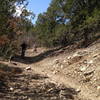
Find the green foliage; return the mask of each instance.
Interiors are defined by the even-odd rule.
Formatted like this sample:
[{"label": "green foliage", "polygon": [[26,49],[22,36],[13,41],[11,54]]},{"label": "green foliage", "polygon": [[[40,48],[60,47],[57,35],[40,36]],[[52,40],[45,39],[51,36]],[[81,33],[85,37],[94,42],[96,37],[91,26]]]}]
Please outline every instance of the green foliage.
[{"label": "green foliage", "polygon": [[[94,39],[96,31],[100,31],[99,26],[100,28],[100,1],[98,0],[52,0],[51,3],[46,12],[39,14],[38,18],[35,25],[33,25],[31,21],[34,17],[34,14],[26,9],[27,3],[28,5],[27,0],[0,0],[0,56],[5,56],[9,57],[11,54],[15,54],[18,50],[20,43],[24,41],[31,45],[35,43],[41,46],[54,47],[52,46],[66,45],[70,44],[77,40],[81,39],[85,39],[83,40],[86,41],[90,39]],[[24,5],[24,7],[20,16],[15,16],[16,9],[16,5],[20,5],[18,6]],[[5,36],[7,39],[1,37]]]},{"label": "green foliage", "polygon": [[11,68],[6,65],[2,64],[0,64],[0,72],[1,70],[5,72],[10,72],[11,70]]},{"label": "green foliage", "polygon": [[[98,30],[98,27],[100,27],[100,1],[98,0],[52,0],[51,4],[50,5],[45,13],[39,15],[37,21],[36,25],[35,26],[35,32],[38,34],[36,35],[37,39],[38,43],[39,43],[45,46],[53,46],[58,45],[69,44],[75,41],[83,38],[85,41],[89,40],[89,36],[90,36],[92,32],[95,36],[95,34]],[[95,37],[93,36],[91,36],[91,39]]]},{"label": "green foliage", "polygon": [[[33,18],[34,14],[26,9],[27,3],[28,5],[27,0],[0,0],[0,56],[3,56],[4,58],[8,58],[12,55],[16,55],[14,54],[18,53],[18,44],[19,46],[18,41],[20,39],[18,39],[21,35],[22,34],[29,32],[29,31],[32,26],[31,19]],[[23,5],[23,9],[22,10],[21,8],[22,12],[20,16],[18,16],[14,13],[16,13],[16,6],[20,6]],[[30,19],[27,18],[30,16]]]}]

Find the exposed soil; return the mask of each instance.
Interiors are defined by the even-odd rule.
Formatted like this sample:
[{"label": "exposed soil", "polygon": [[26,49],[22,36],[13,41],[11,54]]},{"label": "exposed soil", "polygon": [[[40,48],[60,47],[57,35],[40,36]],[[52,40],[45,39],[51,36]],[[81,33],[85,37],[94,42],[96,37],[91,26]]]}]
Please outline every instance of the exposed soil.
[{"label": "exposed soil", "polygon": [[[64,85],[59,85],[51,81],[48,76],[42,74],[38,74],[32,70],[29,71],[25,70],[23,72],[19,74],[18,73],[14,74],[12,71],[12,75],[10,72],[10,75],[6,73],[4,74],[6,75],[2,77],[7,77],[0,82],[2,82],[0,92],[0,100],[64,100],[62,99],[67,100],[75,100],[73,99],[77,98],[77,100],[79,100],[77,96],[78,92],[73,88],[69,87],[67,87]],[[2,75],[4,75],[3,72],[2,70]],[[15,69],[17,69],[16,67]]]},{"label": "exposed soil", "polygon": [[32,49],[27,50],[26,57],[22,59],[18,56],[11,62],[6,62],[0,61],[0,63],[2,63],[6,65],[13,66],[13,68],[17,67],[22,70],[18,74],[19,70],[13,70],[14,74],[10,75],[11,74],[7,75],[9,77],[5,79],[7,80],[3,80],[5,85],[1,90],[0,93],[0,100],[100,100],[100,41],[98,41],[98,42],[86,48],[78,49],[73,49],[73,46],[71,47],[58,48],[49,50],[38,48],[38,50],[35,54]]}]

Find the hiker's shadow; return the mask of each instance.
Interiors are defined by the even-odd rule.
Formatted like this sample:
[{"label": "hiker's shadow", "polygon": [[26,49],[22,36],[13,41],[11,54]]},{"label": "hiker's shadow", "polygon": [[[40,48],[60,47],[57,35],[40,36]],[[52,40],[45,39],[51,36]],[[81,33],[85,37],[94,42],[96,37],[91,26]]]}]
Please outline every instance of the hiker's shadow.
[{"label": "hiker's shadow", "polygon": [[64,48],[60,47],[61,48],[58,48],[51,50],[46,51],[35,56],[31,57],[27,57],[27,56],[23,58],[20,57],[22,56],[18,56],[18,55],[14,57],[13,61],[18,62],[24,63],[25,64],[29,64],[38,62],[48,57],[55,56],[53,55],[57,55],[61,52],[64,52]]}]

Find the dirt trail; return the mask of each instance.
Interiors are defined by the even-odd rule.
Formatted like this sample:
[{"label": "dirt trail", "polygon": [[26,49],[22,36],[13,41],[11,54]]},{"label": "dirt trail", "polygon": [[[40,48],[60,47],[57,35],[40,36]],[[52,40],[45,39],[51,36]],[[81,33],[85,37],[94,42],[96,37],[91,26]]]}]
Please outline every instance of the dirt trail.
[{"label": "dirt trail", "polygon": [[87,86],[83,86],[83,85],[77,82],[78,81],[69,77],[67,77],[64,75],[62,74],[64,73],[57,73],[56,75],[52,73],[53,72],[48,70],[50,69],[43,68],[43,64],[42,67],[40,62],[39,66],[37,63],[34,68],[34,65],[31,65],[32,67],[35,71],[41,73],[42,74],[46,73],[44,74],[47,75],[50,79],[52,81],[55,83],[59,84],[63,84],[67,87],[69,87],[73,88],[78,91],[79,91],[79,95],[78,93],[80,100],[82,99],[83,100],[100,100],[100,98],[95,97],[97,96],[97,94],[90,90]]},{"label": "dirt trail", "polygon": [[[0,62],[1,63],[12,66],[12,65],[16,63],[16,66],[13,67],[17,68],[17,67],[22,69],[23,71],[22,73],[18,74],[16,74],[10,77],[9,83],[9,87],[7,87],[1,91],[1,88],[0,91],[0,100],[83,100],[78,97],[78,92],[73,88],[69,86],[66,86],[63,84],[62,83],[60,84],[52,79],[52,77],[50,77],[46,74],[42,73],[42,70],[38,70],[37,68],[27,69],[27,67],[32,66],[34,65],[32,64],[29,65],[15,62],[10,63],[8,62]],[[63,97],[63,93],[64,91],[64,95]]]},{"label": "dirt trail", "polygon": [[[70,77],[66,77],[66,76],[62,70],[61,72],[61,70],[56,73],[57,72],[53,73],[52,67],[54,66],[50,66],[54,61],[56,59],[60,59],[58,58],[62,59],[65,57],[63,56],[68,56],[67,52],[66,54],[63,55],[63,54],[56,57],[53,57],[47,58],[35,64],[31,64],[30,66],[37,72],[44,74],[44,73],[48,76],[49,76],[51,80],[59,84],[65,84],[63,85],[71,87],[77,90],[80,90],[80,94],[79,92],[80,98],[81,98],[85,100],[100,100],[100,96],[99,98],[96,91],[89,88],[88,85],[84,85],[77,81],[77,77],[76,79]],[[100,52],[100,46],[98,43],[98,45],[88,48],[87,49],[87,50],[88,52],[92,52],[92,57],[93,55],[93,54],[97,54],[97,56]],[[88,49],[90,49],[92,50],[88,50]]]},{"label": "dirt trail", "polygon": [[[33,99],[32,98],[32,97],[29,99],[26,98],[29,96],[25,96],[27,97],[23,99],[22,98],[17,100],[99,100],[100,100],[100,90],[98,93],[92,85],[92,83],[81,83],[81,79],[80,76],[76,77],[77,76],[72,77],[74,72],[76,71],[75,66],[79,64],[85,59],[89,59],[89,56],[83,56],[85,57],[81,59],[83,60],[78,59],[78,63],[76,62],[74,63],[76,64],[68,65],[66,66],[68,67],[61,68],[59,69],[58,67],[62,65],[59,65],[57,68],[54,68],[53,62],[59,63],[56,61],[61,61],[61,63],[62,63],[65,57],[72,56],[73,52],[69,53],[65,53],[67,52],[62,49],[52,50],[51,50],[44,52],[39,50],[37,54],[33,53],[32,49],[29,49],[27,52],[26,56],[28,56],[24,59],[19,58],[21,57],[17,57],[16,61],[12,61],[12,63],[6,62],[4,62],[4,64],[8,64],[10,66],[15,64],[13,63],[16,63],[15,67],[16,66],[23,69],[23,75],[30,76],[26,78],[25,76],[22,77],[22,81],[25,82],[27,82],[27,84],[26,84],[24,84],[24,88],[25,87],[27,86],[25,85],[30,84],[28,88],[30,91],[28,92],[33,92],[31,88],[34,90],[36,87],[42,87],[40,85],[42,85],[47,83],[52,86],[52,83],[56,85],[53,87],[48,87],[48,89],[46,90],[46,84],[44,88],[45,91],[48,91],[53,88],[53,92],[54,91],[58,89],[59,91],[59,93],[54,92],[52,96],[51,97],[53,98],[39,98],[37,99],[37,97]],[[63,99],[59,97],[60,98],[57,98],[59,94],[60,95],[62,89],[58,88],[58,87],[62,85],[63,85],[68,88],[71,89],[71,88],[75,90],[73,91],[76,92],[76,95],[72,94],[69,96],[70,94],[67,93],[67,98],[65,99],[63,97]],[[99,43],[95,49],[94,49],[95,46],[88,48],[84,51],[90,52],[89,55],[99,55],[98,58],[99,60],[100,54],[100,46]],[[40,75],[36,77],[40,78],[36,80],[33,78],[34,79],[30,79],[31,76],[35,76],[33,75]],[[41,76],[45,76],[49,78],[43,78],[42,82],[41,80]],[[40,88],[38,89],[42,91],[41,94],[45,94]],[[6,99],[9,100],[15,100],[17,99],[13,99],[9,98],[11,99]],[[81,50],[78,51],[81,52],[85,50],[83,49]],[[35,96],[36,94],[34,93],[31,95]],[[38,86],[37,85],[37,83],[41,84]],[[75,75],[78,73],[77,71]],[[35,87],[33,88],[33,84]],[[96,48],[97,48],[99,49],[96,50]],[[99,69],[99,67],[96,68]],[[37,92],[38,94],[40,93],[38,92]],[[98,66],[100,65],[99,63]],[[22,83],[20,83],[21,84],[22,86]],[[44,95],[42,96],[45,97]],[[76,57],[75,60],[76,61]],[[73,61],[72,59],[71,61]],[[99,83],[98,85],[100,85]],[[65,63],[66,65],[66,62]],[[24,92],[25,94],[25,91]]]}]

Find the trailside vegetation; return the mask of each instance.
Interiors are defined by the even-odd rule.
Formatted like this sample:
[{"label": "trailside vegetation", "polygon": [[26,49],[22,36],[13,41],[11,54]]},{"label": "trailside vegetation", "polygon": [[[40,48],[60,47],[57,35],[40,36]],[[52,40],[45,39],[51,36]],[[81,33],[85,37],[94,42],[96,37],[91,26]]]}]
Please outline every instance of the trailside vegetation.
[{"label": "trailside vegetation", "polygon": [[[82,41],[82,46],[84,45],[86,46],[100,37],[100,0],[52,0],[46,12],[40,13],[35,24],[32,23],[33,18],[34,20],[34,15],[31,11],[27,10],[28,0],[0,0],[0,57],[8,58],[13,55],[16,55],[16,53],[19,53],[20,45],[22,42],[26,42],[30,48],[34,44],[36,44],[40,46],[51,47],[60,46],[64,46],[72,44],[76,42],[77,41]],[[19,11],[17,10],[20,9]]]},{"label": "trailside vegetation", "polygon": [[83,40],[84,45],[89,45],[87,44],[94,40],[100,35],[99,30],[100,32],[100,0],[52,0],[52,1],[46,12],[39,14],[38,18],[35,25],[34,31],[35,31],[38,44],[49,47],[63,45],[63,46],[66,45],[70,44],[76,41]]},{"label": "trailside vegetation", "polygon": [[[32,25],[31,19],[30,19],[28,18],[30,15],[30,18],[33,16],[34,16],[33,13],[27,10],[26,7],[28,3],[28,1],[26,0],[0,0],[0,57],[9,58],[11,56],[16,54],[19,50],[18,51],[19,47],[18,48],[19,44],[19,37],[21,37],[24,33],[25,35],[27,31],[28,32]],[[21,40],[23,40],[22,38]]]}]

